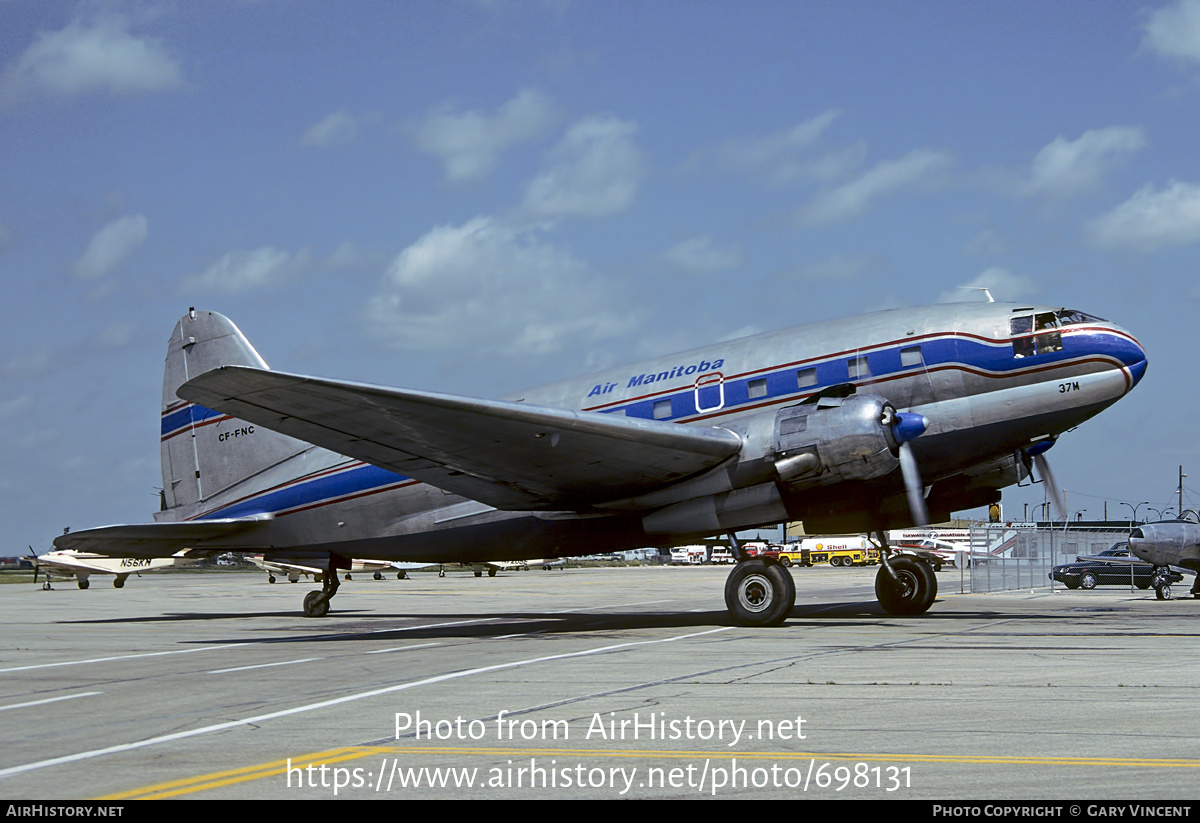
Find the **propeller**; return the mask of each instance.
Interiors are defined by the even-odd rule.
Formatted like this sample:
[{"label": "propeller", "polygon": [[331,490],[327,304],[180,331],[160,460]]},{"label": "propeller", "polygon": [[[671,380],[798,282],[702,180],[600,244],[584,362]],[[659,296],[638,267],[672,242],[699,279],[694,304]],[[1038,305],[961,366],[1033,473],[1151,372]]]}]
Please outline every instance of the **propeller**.
[{"label": "propeller", "polygon": [[1056,439],[1052,437],[1048,437],[1034,444],[1025,450],[1025,454],[1032,458],[1053,508],[1055,515],[1066,521],[1068,517],[1065,507],[1063,494],[1055,479],[1045,454],[1055,443]]},{"label": "propeller", "polygon": [[33,550],[31,545],[28,544],[29,554],[33,561],[34,567],[34,577],[33,582],[37,584],[40,569],[40,565],[37,560],[37,553]]},{"label": "propeller", "polygon": [[916,526],[925,526],[929,524],[929,517],[924,495],[924,485],[921,479],[917,462],[911,447],[911,441],[923,434],[928,427],[929,421],[925,416],[914,413],[893,413],[890,423],[893,437],[897,443],[897,451],[911,515]]},{"label": "propeller", "polygon": [[1063,500],[1063,494],[1055,479],[1044,453],[1038,453],[1033,458],[1039,474],[1046,485],[1046,489],[1056,516],[1066,521],[1068,517]]}]

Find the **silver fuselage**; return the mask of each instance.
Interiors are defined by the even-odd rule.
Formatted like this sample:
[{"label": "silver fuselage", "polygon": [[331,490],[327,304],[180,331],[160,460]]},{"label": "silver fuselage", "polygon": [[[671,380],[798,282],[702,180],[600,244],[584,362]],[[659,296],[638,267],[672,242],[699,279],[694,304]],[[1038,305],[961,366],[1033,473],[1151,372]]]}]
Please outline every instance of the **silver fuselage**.
[{"label": "silver fuselage", "polygon": [[[520,392],[505,398],[545,406],[727,429],[742,437],[742,451],[720,467],[652,492],[618,496],[573,512],[505,512],[314,446],[225,489],[206,489],[197,503],[168,508],[158,520],[194,520],[270,515],[274,518],[253,533],[254,547],[282,558],[333,552],[343,557],[440,562],[553,557],[685,542],[696,535],[800,518],[813,526],[855,530],[900,527],[910,523],[899,472],[865,481],[826,486],[789,487],[777,476],[777,413],[841,386],[883,398],[898,410],[921,413],[930,421],[927,431],[912,443],[933,514],[982,504],[1025,475],[1024,451],[1086,421],[1131,391],[1146,369],[1146,354],[1132,334],[1098,318],[1025,333],[1016,318],[1041,318],[1059,310],[1052,307],[1004,304],[947,304],[832,320],[725,342]],[[164,411],[164,439],[183,434],[167,416],[179,414],[177,402]],[[238,539],[213,542],[213,548],[238,548]]]}]

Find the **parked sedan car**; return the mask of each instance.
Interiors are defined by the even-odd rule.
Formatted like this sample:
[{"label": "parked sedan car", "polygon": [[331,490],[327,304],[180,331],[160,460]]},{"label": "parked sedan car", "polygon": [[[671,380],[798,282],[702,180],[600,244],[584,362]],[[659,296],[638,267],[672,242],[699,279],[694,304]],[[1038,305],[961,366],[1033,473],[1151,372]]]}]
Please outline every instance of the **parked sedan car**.
[{"label": "parked sedan car", "polygon": [[[1129,585],[1131,578],[1131,568],[1133,583],[1140,589],[1149,589],[1153,583],[1152,572],[1153,567],[1147,563],[1113,563],[1096,560],[1086,560],[1054,567],[1049,578],[1062,583],[1071,589],[1091,589],[1099,585]],[[1183,581],[1183,575],[1173,570],[1159,574],[1166,575],[1166,583],[1177,583]]]}]

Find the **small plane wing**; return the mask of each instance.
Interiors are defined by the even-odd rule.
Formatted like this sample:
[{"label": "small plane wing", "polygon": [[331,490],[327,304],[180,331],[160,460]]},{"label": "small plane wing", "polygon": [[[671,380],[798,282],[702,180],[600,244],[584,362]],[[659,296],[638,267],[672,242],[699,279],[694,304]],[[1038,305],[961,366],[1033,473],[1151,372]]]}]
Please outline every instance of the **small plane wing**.
[{"label": "small plane wing", "polygon": [[[68,550],[134,558],[168,557],[186,548],[203,548],[206,541],[228,538],[273,519],[271,515],[257,515],[253,517],[109,526],[68,533],[57,537],[52,541],[57,550]],[[261,543],[250,540],[246,546],[261,548]],[[219,548],[223,550],[239,546],[223,544]]]},{"label": "small plane wing", "polygon": [[709,469],[739,452],[742,438],[728,430],[509,402],[327,380],[240,366],[226,366],[201,374],[179,387],[179,397],[495,507],[508,510],[568,510],[632,496],[660,488]]}]

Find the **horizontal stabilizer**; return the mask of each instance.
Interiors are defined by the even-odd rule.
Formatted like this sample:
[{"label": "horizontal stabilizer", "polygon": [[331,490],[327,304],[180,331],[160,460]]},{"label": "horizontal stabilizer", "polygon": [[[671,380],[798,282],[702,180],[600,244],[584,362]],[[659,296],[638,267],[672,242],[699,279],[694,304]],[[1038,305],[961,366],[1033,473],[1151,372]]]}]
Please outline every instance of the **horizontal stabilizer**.
[{"label": "horizontal stabilizer", "polygon": [[179,397],[403,475],[505,510],[567,510],[630,497],[661,488],[714,467],[740,451],[741,437],[728,430],[526,404],[335,381],[230,365],[201,374],[178,388]]},{"label": "horizontal stabilizer", "polygon": [[143,558],[168,557],[186,548],[204,549],[217,540],[219,544],[210,546],[216,550],[263,547],[261,541],[253,537],[272,517],[262,515],[248,518],[105,526],[61,535],[53,541],[56,550],[73,550],[113,556]]}]

